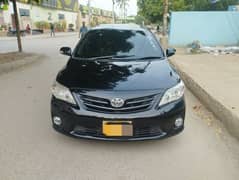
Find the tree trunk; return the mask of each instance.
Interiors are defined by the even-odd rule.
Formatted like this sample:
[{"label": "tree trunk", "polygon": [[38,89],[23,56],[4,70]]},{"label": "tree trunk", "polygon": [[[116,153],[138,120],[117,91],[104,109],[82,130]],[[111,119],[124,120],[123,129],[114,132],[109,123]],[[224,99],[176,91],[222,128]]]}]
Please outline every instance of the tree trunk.
[{"label": "tree trunk", "polygon": [[115,0],[112,0],[112,14],[113,24],[115,24],[115,11],[114,13],[115,5]]},{"label": "tree trunk", "polygon": [[91,24],[91,0],[88,0],[88,25],[90,28]]},{"label": "tree trunk", "polygon": [[16,0],[12,0],[13,6],[14,15],[16,28],[17,41],[18,45],[18,51],[21,52],[22,52],[22,46],[21,42],[20,31],[19,22],[17,9]]},{"label": "tree trunk", "polygon": [[126,23],[126,2],[124,0],[123,4],[124,2],[123,6],[124,18],[124,23]]},{"label": "tree trunk", "polygon": [[167,32],[167,28],[168,24],[167,20],[168,16],[168,0],[164,0],[164,7],[163,22],[163,35],[161,39],[161,46],[162,44],[163,48],[167,48],[168,47]]},{"label": "tree trunk", "polygon": [[166,36],[167,34],[167,27],[168,23],[167,23],[168,9],[168,0],[164,0],[164,8],[163,23],[163,36]]}]

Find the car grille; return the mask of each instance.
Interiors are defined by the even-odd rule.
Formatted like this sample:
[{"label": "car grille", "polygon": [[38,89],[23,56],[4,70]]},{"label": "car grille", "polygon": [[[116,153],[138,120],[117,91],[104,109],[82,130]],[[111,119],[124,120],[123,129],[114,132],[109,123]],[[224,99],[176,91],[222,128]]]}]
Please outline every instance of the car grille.
[{"label": "car grille", "polygon": [[162,133],[163,133],[163,132],[160,127],[142,127],[140,128],[134,128],[134,136],[140,137],[141,136],[149,136],[158,135]]},{"label": "car grille", "polygon": [[123,107],[119,108],[112,107],[110,103],[110,100],[103,98],[95,97],[81,94],[80,97],[81,100],[84,106],[87,110],[96,112],[113,113],[129,113],[145,111],[151,108],[152,105],[154,101],[156,95],[152,95],[143,97],[141,97],[130,99],[125,100]]}]

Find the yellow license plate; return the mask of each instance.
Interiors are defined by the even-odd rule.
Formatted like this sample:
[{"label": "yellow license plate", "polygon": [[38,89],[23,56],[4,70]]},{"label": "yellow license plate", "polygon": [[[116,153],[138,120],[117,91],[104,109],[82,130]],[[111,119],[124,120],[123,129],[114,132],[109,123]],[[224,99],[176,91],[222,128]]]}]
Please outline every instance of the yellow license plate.
[{"label": "yellow license plate", "polygon": [[133,136],[133,126],[131,121],[103,121],[102,127],[103,133],[106,136]]}]

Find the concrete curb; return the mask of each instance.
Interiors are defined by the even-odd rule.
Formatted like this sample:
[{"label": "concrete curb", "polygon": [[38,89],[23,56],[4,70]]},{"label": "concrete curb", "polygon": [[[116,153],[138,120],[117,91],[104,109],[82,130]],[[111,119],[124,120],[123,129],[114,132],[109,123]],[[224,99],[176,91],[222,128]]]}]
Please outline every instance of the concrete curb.
[{"label": "concrete curb", "polygon": [[40,60],[46,58],[42,55],[36,54],[32,55],[31,55],[20,60],[12,61],[13,62],[8,62],[1,64],[0,65],[0,75],[11,72],[12,71],[16,70],[22,67],[23,67],[39,62]]},{"label": "concrete curb", "polygon": [[231,135],[235,137],[239,140],[239,117],[215,98],[211,95],[202,87],[188,74],[181,68],[180,67],[176,62],[170,61],[170,62],[180,75],[188,89],[211,111],[212,111],[217,118],[221,120]]}]

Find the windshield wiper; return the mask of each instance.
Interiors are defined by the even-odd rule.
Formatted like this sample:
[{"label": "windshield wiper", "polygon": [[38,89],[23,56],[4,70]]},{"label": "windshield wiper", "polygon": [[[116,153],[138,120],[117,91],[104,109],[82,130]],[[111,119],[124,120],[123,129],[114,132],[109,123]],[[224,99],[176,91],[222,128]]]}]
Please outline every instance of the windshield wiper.
[{"label": "windshield wiper", "polygon": [[134,55],[110,55],[108,56],[103,56],[88,58],[78,58],[76,59],[85,60],[90,60],[94,61],[103,60],[127,60],[133,58],[131,59],[140,60],[146,60],[157,59],[161,59],[165,57],[157,56],[152,56],[138,57]]},{"label": "windshield wiper", "polygon": [[112,60],[117,59],[127,58],[135,56],[136,55],[112,55],[110,56],[101,56],[97,57],[87,58],[89,60],[94,60],[92,61],[97,60],[109,60],[114,59]]},{"label": "windshield wiper", "polygon": [[165,57],[157,56],[146,56],[145,57],[141,57],[137,58],[140,60],[144,60],[157,59],[161,59]]},{"label": "windshield wiper", "polygon": [[124,58],[134,57],[136,55],[117,55],[113,56],[113,59]]},{"label": "windshield wiper", "polygon": [[102,60],[100,59],[104,60],[107,59],[111,59],[115,56],[100,56],[98,57],[86,58],[88,60]]}]

